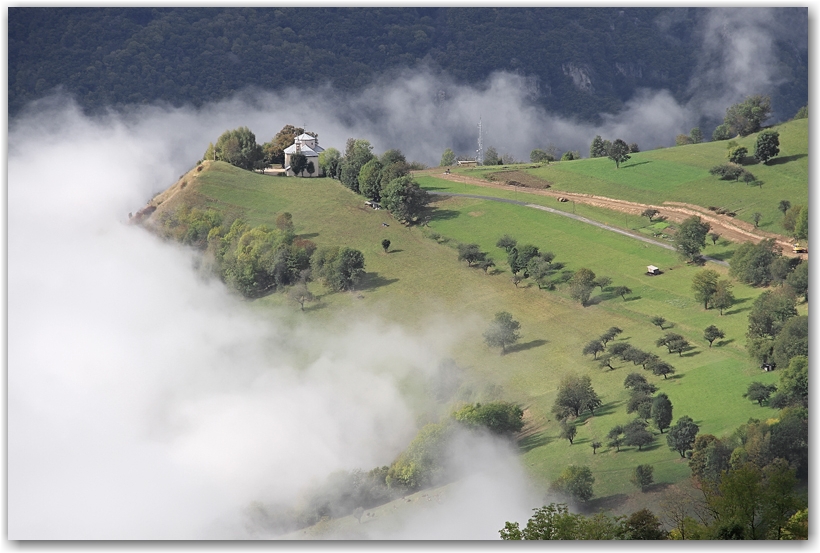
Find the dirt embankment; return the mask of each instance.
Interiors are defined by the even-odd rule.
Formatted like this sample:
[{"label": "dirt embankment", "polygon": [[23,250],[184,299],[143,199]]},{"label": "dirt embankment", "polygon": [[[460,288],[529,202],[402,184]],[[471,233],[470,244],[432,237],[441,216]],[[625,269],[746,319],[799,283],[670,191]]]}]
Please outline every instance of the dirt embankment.
[{"label": "dirt embankment", "polygon": [[678,223],[695,214],[711,225],[712,231],[720,234],[723,238],[735,242],[744,242],[749,241],[757,243],[766,238],[773,238],[783,250],[784,255],[800,256],[792,252],[792,242],[782,236],[755,228],[752,224],[734,219],[728,215],[720,215],[710,211],[705,207],[679,202],[664,202],[662,206],[627,201],[588,194],[542,189],[529,186],[523,187],[516,187],[505,182],[494,182],[479,178],[453,173],[444,173],[438,170],[425,170],[424,174],[451,181],[491,188],[509,190],[514,188],[523,193],[559,198],[562,197],[574,202],[608,209],[639,216],[645,209],[652,208],[658,210],[667,220]]}]

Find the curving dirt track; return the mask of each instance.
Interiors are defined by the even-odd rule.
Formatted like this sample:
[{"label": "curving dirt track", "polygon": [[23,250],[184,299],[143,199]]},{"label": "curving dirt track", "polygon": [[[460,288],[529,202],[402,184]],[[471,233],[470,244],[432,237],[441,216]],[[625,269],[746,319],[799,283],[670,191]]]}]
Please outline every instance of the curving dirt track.
[{"label": "curving dirt track", "polygon": [[[563,197],[578,203],[599,207],[639,216],[646,208],[654,208],[670,221],[681,222],[687,218],[696,215],[709,222],[713,231],[719,233],[722,237],[734,242],[744,242],[749,241],[757,243],[766,238],[773,238],[786,256],[801,256],[792,252],[792,242],[780,235],[756,229],[752,224],[736,220],[726,215],[718,215],[703,207],[679,202],[666,202],[662,205],[655,205],[632,202],[588,194],[518,187],[517,192],[553,197]],[[446,180],[490,188],[509,190],[514,186],[498,182],[492,182],[482,179],[454,173],[443,173],[440,169],[420,171],[418,173]]]}]

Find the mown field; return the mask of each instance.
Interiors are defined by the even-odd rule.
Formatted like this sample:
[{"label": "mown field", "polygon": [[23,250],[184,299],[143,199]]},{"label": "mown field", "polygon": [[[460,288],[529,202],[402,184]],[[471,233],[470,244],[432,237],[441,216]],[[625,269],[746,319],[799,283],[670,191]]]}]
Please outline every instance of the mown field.
[{"label": "mown field", "polygon": [[[672,252],[562,217],[515,205],[452,197],[434,202],[428,228],[407,228],[395,222],[386,211],[375,211],[364,206],[364,199],[329,179],[290,179],[258,175],[218,163],[201,173],[186,192],[186,202],[201,206],[211,206],[255,224],[272,223],[281,211],[292,213],[297,232],[321,245],[346,245],[364,252],[368,277],[354,293],[329,294],[316,282],[310,286],[321,299],[302,312],[279,293],[252,302],[259,310],[283,306],[292,317],[308,317],[321,324],[358,317],[375,317],[419,329],[443,318],[459,338],[450,354],[469,375],[458,397],[469,402],[496,398],[520,402],[527,411],[529,436],[522,444],[522,460],[536,479],[546,484],[570,463],[589,464],[596,478],[595,493],[600,499],[634,492],[628,473],[638,464],[654,464],[656,483],[674,483],[687,478],[690,470],[659,433],[654,444],[642,450],[623,446],[619,452],[605,446],[594,456],[589,442],[596,438],[604,441],[609,428],[632,419],[624,407],[628,396],[621,383],[629,372],[642,369],[617,361],[615,370],[600,369],[595,361],[580,354],[584,344],[614,325],[624,330],[618,339],[659,355],[676,367],[678,373],[666,380],[644,372],[673,402],[675,419],[688,414],[701,426],[701,432],[724,435],[752,417],[769,417],[773,412],[741,397],[752,380],[775,382],[778,375],[761,373],[746,356],[744,345],[748,311],[759,290],[735,283],[736,305],[721,317],[716,310],[705,310],[692,298],[691,278],[700,268],[682,264]],[[517,288],[511,283],[504,252],[493,245],[504,233],[553,253],[570,270],[586,267],[632,289],[626,301],[607,292],[594,292],[592,305],[584,308],[569,298],[565,290],[543,291],[526,281]],[[550,412],[561,377],[570,371],[589,375],[604,404],[594,417],[582,416],[574,446],[558,438],[558,425]],[[505,356],[484,346],[481,334],[495,312],[507,310],[522,324],[522,341]],[[653,345],[662,332],[648,321],[652,315],[662,315],[696,347],[679,357]],[[497,261],[496,274],[486,274],[457,261],[457,242],[476,242]],[[703,329],[713,323],[727,333],[712,349],[702,337]],[[648,264],[660,266],[665,274],[655,277],[643,276]],[[733,245],[708,246],[706,253],[732,253]],[[391,239],[390,254],[382,251],[381,240]],[[709,267],[726,276],[726,269],[710,263]],[[419,421],[428,420],[437,414],[430,409]],[[420,409],[432,407],[417,397]],[[434,231],[443,237],[438,241],[429,237]]]},{"label": "mown field", "polygon": [[[808,201],[808,119],[799,119],[771,127],[780,133],[780,154],[766,165],[755,162],[753,155],[757,133],[735,140],[739,146],[747,147],[749,154],[743,166],[764,184],[752,186],[741,182],[719,180],[708,172],[711,167],[726,162],[727,145],[730,141],[707,142],[699,144],[637,152],[617,170],[613,161],[606,158],[583,159],[566,162],[556,162],[536,168],[527,168],[530,164],[516,167],[551,183],[553,190],[586,193],[639,202],[660,205],[665,201],[685,202],[702,206],[724,207],[737,212],[737,218],[751,223],[753,212],[761,213],[760,229],[785,234],[781,226],[782,214],[777,208],[781,200],[788,200],[794,205],[806,205]],[[453,169],[453,171],[476,176],[490,174],[501,168],[481,167],[472,169]],[[491,195],[486,189],[483,194]],[[581,152],[585,157],[589,152]]]}]

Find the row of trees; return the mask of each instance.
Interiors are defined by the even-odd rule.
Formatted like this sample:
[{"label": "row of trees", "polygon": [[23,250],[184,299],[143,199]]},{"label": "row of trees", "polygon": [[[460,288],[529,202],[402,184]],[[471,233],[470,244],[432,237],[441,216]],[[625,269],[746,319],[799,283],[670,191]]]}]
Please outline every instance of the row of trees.
[{"label": "row of trees", "polygon": [[[522,529],[517,522],[506,522],[504,528],[498,531],[502,540],[660,540],[667,539],[667,534],[662,528],[661,521],[650,511],[644,508],[627,516],[613,516],[602,512],[589,517],[579,514],[569,512],[566,504],[551,504],[535,509],[535,513],[527,522],[526,526]],[[588,467],[569,466],[562,474],[559,480],[566,482],[583,495],[591,486],[594,480]]]}]

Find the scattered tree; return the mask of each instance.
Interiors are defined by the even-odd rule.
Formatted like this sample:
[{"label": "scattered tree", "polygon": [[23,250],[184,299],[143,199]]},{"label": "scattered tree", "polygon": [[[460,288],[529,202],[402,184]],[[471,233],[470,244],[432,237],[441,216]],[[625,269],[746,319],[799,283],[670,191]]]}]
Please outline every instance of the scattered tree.
[{"label": "scattered tree", "polygon": [[300,282],[294,285],[288,292],[289,299],[299,304],[302,311],[304,311],[304,304],[307,302],[311,302],[315,300],[315,296],[308,290],[306,283]]},{"label": "scattered tree", "polygon": [[791,204],[789,200],[781,200],[778,206],[778,210],[782,212],[784,216],[791,206]]},{"label": "scattered tree", "polygon": [[709,346],[711,349],[713,342],[717,339],[722,339],[725,337],[725,333],[717,327],[713,325],[709,325],[704,331],[704,339],[709,342]]},{"label": "scattered tree", "polygon": [[749,400],[758,402],[761,407],[763,402],[768,400],[771,395],[777,390],[777,386],[774,384],[766,384],[759,382],[753,382],[749,384],[747,392],[742,396],[749,399]]},{"label": "scattered tree", "polygon": [[596,440],[592,440],[591,444],[590,444],[593,449],[593,454],[596,454],[597,449],[601,447],[602,447],[602,443],[600,441]]},{"label": "scattered tree", "polygon": [[775,157],[779,154],[779,132],[772,130],[763,130],[758,136],[755,145],[754,156],[757,161],[767,164],[769,160]]},{"label": "scattered tree", "polygon": [[215,156],[217,160],[224,161],[240,168],[250,170],[256,166],[256,162],[263,159],[263,154],[261,146],[257,144],[255,135],[246,127],[240,127],[236,129],[225,131],[219,138],[214,146]]},{"label": "scattered tree", "polygon": [[516,239],[510,236],[505,234],[496,242],[496,247],[503,248],[508,254],[514,248],[516,247],[517,243]]},{"label": "scattered tree", "polygon": [[595,286],[594,283],[596,277],[594,272],[589,269],[582,268],[575,272],[569,282],[570,288],[570,296],[581,303],[585,307]]},{"label": "scattered tree", "polygon": [[582,353],[585,355],[592,354],[597,361],[597,354],[603,352],[605,349],[604,344],[598,339],[589,342],[584,348]]},{"label": "scattered tree", "polygon": [[684,415],[669,430],[667,437],[667,442],[670,448],[678,452],[683,459],[687,450],[691,450],[700,427],[688,416]]},{"label": "scattered tree", "polygon": [[612,326],[605,333],[601,335],[600,340],[605,346],[609,341],[614,339],[615,337],[623,332],[620,328]]},{"label": "scattered tree", "polygon": [[697,144],[703,142],[703,135],[699,127],[696,127],[690,130],[690,136],[692,143]]},{"label": "scattered tree", "polygon": [[754,212],[752,216],[752,219],[756,228],[758,228],[760,220],[762,219],[762,214],[758,212]]},{"label": "scattered tree", "polygon": [[566,419],[560,421],[560,437],[569,441],[571,446],[575,437],[577,433],[577,429],[575,425],[567,421]]},{"label": "scattered tree", "polygon": [[451,148],[448,148],[443,152],[440,163],[440,166],[447,167],[455,165],[456,161],[456,156]]},{"label": "scattered tree", "polygon": [[672,421],[672,413],[673,407],[671,402],[665,393],[661,393],[653,399],[651,410],[651,417],[655,423],[655,424],[662,434],[665,428],[669,428]]},{"label": "scattered tree", "polygon": [[609,368],[610,370],[614,370],[614,367],[612,365],[612,361],[613,355],[610,353],[605,353],[599,360],[599,366],[602,368]]},{"label": "scattered tree", "polygon": [[625,301],[625,295],[633,293],[631,289],[625,286],[616,286],[618,287],[614,287],[612,291],[616,295],[621,296],[624,301]]},{"label": "scattered tree", "polygon": [[675,142],[676,146],[680,146],[692,144],[693,142],[690,136],[689,136],[685,134],[678,134],[677,136],[676,134]]},{"label": "scattered tree", "polygon": [[716,245],[717,240],[719,239],[721,235],[719,233],[715,232],[711,232],[710,234],[709,232],[709,238],[713,241],[713,245]]},{"label": "scattered tree", "polygon": [[620,452],[620,445],[623,445],[624,441],[624,425],[617,425],[609,431],[607,435],[608,440],[608,445],[611,447],[616,447],[616,452]]},{"label": "scattered tree", "polygon": [[625,342],[616,342],[609,345],[608,351],[611,355],[619,357],[625,360],[624,355],[628,350],[632,349],[632,346]]},{"label": "scattered tree", "polygon": [[784,214],[783,220],[781,224],[783,228],[793,234],[795,229],[798,217],[802,209],[802,205],[793,205],[788,208]]},{"label": "scattered tree", "polygon": [[561,157],[561,161],[573,161],[571,160],[581,159],[580,153],[577,151],[566,151]]},{"label": "scattered tree", "polygon": [[501,165],[501,159],[498,154],[497,150],[491,146],[485,150],[484,154],[483,165]]},{"label": "scattered tree", "polygon": [[392,242],[388,239],[383,239],[381,242],[382,247],[385,253],[387,253],[390,247],[391,243]]},{"label": "scattered tree", "polygon": [[652,208],[648,208],[642,212],[640,216],[648,217],[650,223],[652,222],[653,218],[654,217],[660,213],[657,209]]},{"label": "scattered tree", "polygon": [[316,172],[316,168],[313,161],[308,161],[305,169],[310,177],[311,176]]},{"label": "scattered tree", "polygon": [[483,336],[486,344],[491,347],[501,347],[502,355],[506,352],[506,347],[515,344],[520,338],[518,331],[520,327],[520,323],[514,320],[509,312],[498,312]]},{"label": "scattered tree", "polygon": [[647,428],[647,422],[639,418],[634,420],[626,425],[624,428],[624,445],[631,446],[637,446],[641,450],[644,445],[648,445],[654,441],[654,436]]},{"label": "scattered tree", "polygon": [[634,485],[644,491],[653,483],[653,473],[654,469],[652,465],[646,464],[642,465],[638,465],[634,470],[630,480]]},{"label": "scattered tree", "polygon": [[561,474],[557,480],[553,483],[552,488],[557,491],[565,494],[577,500],[584,502],[590,499],[593,495],[593,486],[595,479],[589,467],[583,466],[569,465]]},{"label": "scattered tree", "polygon": [[794,233],[794,237],[800,240],[808,240],[808,235],[809,227],[808,206],[803,206],[798,214],[795,225]]},{"label": "scattered tree", "polygon": [[467,261],[469,267],[473,264],[481,261],[486,258],[486,252],[481,252],[479,244],[459,244],[457,248],[459,261]]},{"label": "scattered tree", "polygon": [[659,376],[663,376],[665,380],[669,377],[667,376],[675,373],[675,369],[668,363],[657,358],[658,357],[653,357],[647,362],[647,366],[645,368],[651,370],[654,375]]},{"label": "scattered tree", "polygon": [[612,282],[611,278],[607,276],[601,276],[596,278],[593,282],[594,285],[599,287],[603,293],[605,287],[609,286]]},{"label": "scattered tree", "polygon": [[629,150],[629,146],[621,139],[616,139],[609,148],[608,157],[616,162],[616,169],[619,168],[620,164],[630,159]]},{"label": "scattered tree", "polygon": [[727,156],[730,162],[735,164],[742,165],[743,162],[748,154],[748,149],[742,146],[738,146],[729,150]]},{"label": "scattered tree", "polygon": [[312,273],[320,279],[331,289],[335,291],[351,290],[361,279],[364,275],[365,260],[362,252],[350,248],[326,247],[318,249],[311,259],[311,265]]},{"label": "scattered tree", "polygon": [[608,155],[607,149],[604,141],[600,135],[596,135],[591,144],[590,149],[590,158],[604,157]]},{"label": "scattered tree", "polygon": [[703,221],[697,216],[692,216],[681,223],[675,236],[675,246],[681,257],[689,261],[696,261],[700,256],[700,251],[705,245],[705,238],[711,228],[709,223]]},{"label": "scattered tree", "polygon": [[594,412],[594,409],[601,405],[601,401],[592,387],[590,376],[579,376],[575,374],[568,374],[561,381],[558,388],[558,393],[552,411],[561,419],[571,416],[578,417],[585,411],[589,409]]},{"label": "scattered tree", "polygon": [[638,144],[633,142],[629,144],[629,153],[639,153],[640,151]]},{"label": "scattered tree", "polygon": [[695,293],[695,299],[704,304],[704,309],[708,309],[709,305],[717,290],[717,285],[719,274],[715,271],[710,269],[706,269],[695,274],[692,281],[692,288]]},{"label": "scattered tree", "polygon": [[650,321],[653,325],[658,326],[661,330],[665,330],[663,325],[667,322],[665,318],[661,316],[653,316],[650,320]]}]

